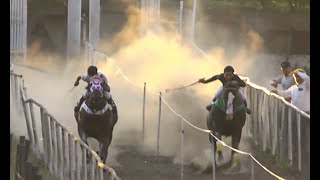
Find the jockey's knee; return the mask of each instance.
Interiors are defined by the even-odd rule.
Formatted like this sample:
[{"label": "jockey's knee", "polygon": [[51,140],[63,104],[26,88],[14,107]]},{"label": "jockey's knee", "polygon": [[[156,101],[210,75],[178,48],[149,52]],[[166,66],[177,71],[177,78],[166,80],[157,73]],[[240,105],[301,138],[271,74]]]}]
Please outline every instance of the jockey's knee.
[{"label": "jockey's knee", "polygon": [[111,97],[111,94],[107,91],[104,91],[104,96],[108,99],[112,98]]}]

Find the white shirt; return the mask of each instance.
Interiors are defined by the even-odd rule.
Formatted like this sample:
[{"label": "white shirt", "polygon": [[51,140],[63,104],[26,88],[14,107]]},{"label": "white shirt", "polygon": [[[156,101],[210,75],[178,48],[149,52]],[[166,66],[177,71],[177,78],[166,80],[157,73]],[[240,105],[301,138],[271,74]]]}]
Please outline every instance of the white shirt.
[{"label": "white shirt", "polygon": [[[82,80],[88,83],[89,83],[90,78],[88,74],[87,73],[86,71],[81,77]],[[105,82],[107,85],[108,83],[107,78],[106,77],[103,73],[99,72],[96,74],[101,77]]]},{"label": "white shirt", "polygon": [[304,111],[310,111],[310,79],[308,75],[304,73],[300,72],[298,72],[298,74],[304,81],[300,84],[299,85],[297,84],[290,87],[289,89],[285,90],[279,90],[278,93],[280,96],[287,97],[291,97],[291,103],[301,110]]}]

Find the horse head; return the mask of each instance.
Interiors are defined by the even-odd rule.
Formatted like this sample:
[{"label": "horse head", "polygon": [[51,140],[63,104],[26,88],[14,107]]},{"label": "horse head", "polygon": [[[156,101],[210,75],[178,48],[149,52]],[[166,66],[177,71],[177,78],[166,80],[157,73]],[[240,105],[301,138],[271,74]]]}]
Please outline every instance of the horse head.
[{"label": "horse head", "polygon": [[106,104],[106,99],[104,96],[103,91],[103,79],[98,76],[94,76],[90,78],[89,87],[90,95],[88,99],[88,105],[90,109],[94,112],[95,112],[104,108]]},{"label": "horse head", "polygon": [[226,102],[226,119],[229,120],[233,119],[234,105],[237,100],[238,100],[239,96],[238,92],[239,88],[239,86],[237,82],[235,81],[231,81],[227,83],[226,83],[223,89],[221,99],[222,97],[225,101],[223,102]]}]

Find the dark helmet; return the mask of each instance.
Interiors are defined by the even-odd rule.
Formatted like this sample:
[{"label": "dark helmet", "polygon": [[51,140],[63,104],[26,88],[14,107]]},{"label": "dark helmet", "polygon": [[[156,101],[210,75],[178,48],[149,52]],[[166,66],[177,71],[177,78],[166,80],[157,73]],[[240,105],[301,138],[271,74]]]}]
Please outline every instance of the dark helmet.
[{"label": "dark helmet", "polygon": [[281,63],[281,68],[284,69],[288,67],[291,67],[290,63],[287,61],[285,61]]},{"label": "dark helmet", "polygon": [[97,67],[95,66],[90,66],[87,71],[87,72],[89,76],[93,76],[97,74]]},{"label": "dark helmet", "polygon": [[234,70],[232,66],[226,66],[224,69],[224,73],[229,72],[235,73],[234,72]]}]

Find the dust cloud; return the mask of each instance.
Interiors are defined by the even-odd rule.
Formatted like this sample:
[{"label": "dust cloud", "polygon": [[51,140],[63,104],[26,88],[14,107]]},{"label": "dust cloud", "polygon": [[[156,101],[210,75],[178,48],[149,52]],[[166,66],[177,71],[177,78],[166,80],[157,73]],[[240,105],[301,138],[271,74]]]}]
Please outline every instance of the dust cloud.
[{"label": "dust cloud", "polygon": [[[207,84],[198,84],[179,90],[166,91],[166,89],[181,87],[192,83],[203,77],[207,78],[223,72],[223,68],[227,65],[232,65],[238,74],[249,75],[251,70],[256,68],[255,57],[263,42],[262,38],[247,25],[245,36],[247,43],[237,51],[233,57],[226,58],[225,47],[215,47],[207,51],[209,59],[200,55],[188,44],[182,44],[181,37],[174,32],[168,32],[160,28],[146,31],[143,36],[139,36],[139,24],[137,18],[129,15],[127,25],[114,37],[113,41],[101,40],[101,49],[112,46],[118,49],[113,54],[109,54],[107,59],[103,58],[97,61],[98,71],[105,73],[108,79],[113,98],[118,107],[119,119],[114,129],[112,142],[110,147],[111,165],[116,162],[117,146],[139,146],[142,152],[156,155],[158,122],[160,115],[160,155],[171,156],[175,163],[180,163],[181,118],[176,114],[180,114],[183,118],[199,128],[206,129],[206,113],[205,106],[210,102],[217,88],[222,84],[218,81]],[[72,89],[75,78],[85,72],[87,68],[83,58],[76,58],[65,61],[58,56],[38,53],[34,52],[38,45],[34,45],[32,50],[33,54],[38,54],[27,58],[25,64],[42,69],[48,73],[38,72],[24,67],[16,66],[15,70],[18,74],[22,74],[28,91],[28,95],[43,105],[55,118],[76,135],[78,135],[76,122],[73,116],[73,108],[83,92],[86,84],[82,81],[78,87]],[[210,147],[207,133],[202,132],[184,123],[184,164],[194,163],[204,167],[212,160],[208,151]],[[144,142],[142,141],[143,93],[144,83],[146,83],[145,128]],[[11,131],[18,131],[24,128],[21,118],[13,120]],[[162,92],[161,113],[159,116],[159,92]],[[127,11],[139,11],[131,7]]]}]

